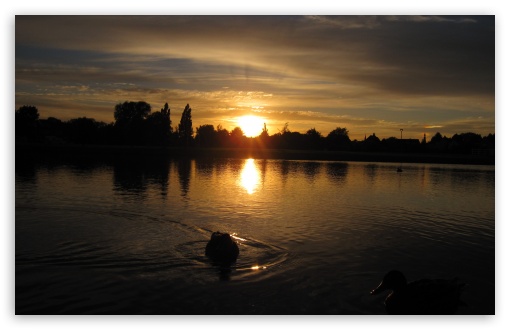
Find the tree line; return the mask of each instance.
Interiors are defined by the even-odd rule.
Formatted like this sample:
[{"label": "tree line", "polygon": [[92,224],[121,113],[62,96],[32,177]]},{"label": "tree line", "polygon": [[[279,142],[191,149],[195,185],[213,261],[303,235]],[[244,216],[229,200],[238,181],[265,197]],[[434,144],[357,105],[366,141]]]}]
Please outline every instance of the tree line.
[{"label": "tree line", "polygon": [[310,128],[306,133],[292,132],[287,122],[276,134],[270,135],[265,123],[259,136],[251,138],[245,136],[241,128],[237,127],[229,131],[220,125],[215,127],[209,124],[201,125],[193,130],[191,108],[188,103],[182,112],[179,124],[173,128],[170,116],[171,111],[167,103],[158,111],[152,111],[151,105],[143,101],[134,102],[128,101],[114,105],[114,122],[106,123],[90,118],[84,117],[63,121],[53,117],[40,120],[37,106],[25,105],[16,110],[15,119],[15,128],[16,142],[41,143],[65,143],[107,145],[167,146],[189,148],[257,148],[280,149],[325,150],[360,151],[457,153],[466,154],[472,153],[493,154],[495,147],[495,134],[484,136],[471,132],[455,134],[451,137],[442,136],[438,131],[430,140],[405,139],[393,137],[380,140],[375,133],[360,141],[349,139],[349,131],[345,128],[337,127],[325,136],[314,128]]}]

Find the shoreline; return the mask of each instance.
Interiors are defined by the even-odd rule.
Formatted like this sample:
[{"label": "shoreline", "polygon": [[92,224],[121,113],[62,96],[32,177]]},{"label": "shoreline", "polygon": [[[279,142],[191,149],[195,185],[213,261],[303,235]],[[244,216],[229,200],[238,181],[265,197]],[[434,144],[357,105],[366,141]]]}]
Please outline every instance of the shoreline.
[{"label": "shoreline", "polygon": [[426,163],[480,165],[495,165],[495,155],[477,155],[430,153],[401,153],[379,152],[343,151],[314,150],[268,149],[242,148],[238,149],[232,148],[190,148],[147,146],[97,145],[75,145],[15,144],[15,158],[29,158],[33,160],[49,158],[50,159],[71,157],[76,158],[104,157],[105,158],[122,156],[143,157],[166,156],[172,158],[188,157],[193,158],[243,158],[266,159],[299,160],[336,161],[384,162],[399,163]]}]

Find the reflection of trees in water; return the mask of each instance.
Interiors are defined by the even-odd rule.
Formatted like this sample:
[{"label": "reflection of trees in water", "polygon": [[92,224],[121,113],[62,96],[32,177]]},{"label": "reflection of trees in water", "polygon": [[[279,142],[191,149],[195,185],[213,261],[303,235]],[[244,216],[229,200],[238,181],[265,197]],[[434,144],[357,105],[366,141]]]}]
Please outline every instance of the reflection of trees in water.
[{"label": "reflection of trees in water", "polygon": [[326,163],[326,172],[330,180],[343,183],[347,177],[349,165],[348,163],[338,163],[334,162],[332,163]]},{"label": "reflection of trees in water", "polygon": [[280,165],[280,171],[281,175],[284,180],[286,179],[289,173],[290,169],[290,163],[291,162],[283,160],[279,165]]},{"label": "reflection of trees in water", "polygon": [[191,164],[192,160],[188,158],[182,158],[178,160],[177,161],[177,169],[181,191],[181,196],[186,197],[189,191],[190,181],[191,170],[192,166]]},{"label": "reflection of trees in water", "polygon": [[282,178],[285,182],[290,172],[295,172],[296,163],[291,161],[284,160],[279,163],[279,165],[277,162],[277,166],[279,166],[280,173],[282,177]]},{"label": "reflection of trees in water", "polygon": [[[289,160],[283,160],[275,163],[275,170],[280,172],[280,176],[282,179],[283,184],[285,184],[289,175],[296,176],[301,176],[304,174],[309,181],[313,181],[317,175],[321,172],[322,163],[318,162],[310,161],[305,161],[305,162]],[[263,162],[263,166],[261,168],[262,174],[262,178],[264,178],[266,172],[266,168],[267,164]]]},{"label": "reflection of trees in water", "polygon": [[118,191],[127,192],[138,195],[143,198],[150,186],[157,186],[162,196],[166,196],[168,191],[169,183],[170,160],[165,157],[159,158],[158,157],[140,160],[131,158],[125,159],[115,159],[113,169],[114,189]]},{"label": "reflection of trees in water", "polygon": [[170,160],[166,158],[161,158],[163,159],[159,159],[149,162],[147,169],[147,178],[150,184],[154,185],[159,186],[161,195],[166,196],[168,192],[169,184],[169,174],[171,165]]},{"label": "reflection of trees in water", "polygon": [[285,184],[287,180],[287,177],[289,173],[290,169],[290,162],[285,160],[277,164],[277,166],[281,167],[279,168],[282,180],[282,183]]},{"label": "reflection of trees in water", "polygon": [[[451,180],[451,185],[458,187],[463,187],[466,189],[477,189],[475,188],[481,185],[480,181],[482,177],[483,171],[470,170],[454,169],[449,169],[447,173]],[[488,183],[490,181],[484,181],[484,183]]]},{"label": "reflection of trees in water", "polygon": [[87,178],[95,173],[95,171],[102,171],[107,164],[105,161],[91,157],[67,157],[43,158],[28,157],[24,155],[16,157],[15,168],[15,175],[17,180],[21,180],[26,183],[37,183],[37,174],[46,172],[52,174],[56,173],[59,171],[71,171],[78,178]]},{"label": "reflection of trees in water", "polygon": [[257,164],[260,172],[261,182],[263,186],[265,182],[265,178],[267,169],[267,161],[266,159],[261,159]]},{"label": "reflection of trees in water", "polygon": [[57,167],[63,166],[67,166],[75,173],[90,175],[94,172],[102,170],[107,163],[103,161],[98,159],[76,159],[65,163],[57,165]]},{"label": "reflection of trees in water", "polygon": [[426,174],[428,179],[427,182],[433,186],[441,186],[443,182],[443,181],[447,174],[447,170],[445,168],[437,167],[429,167],[423,166],[423,170]]},{"label": "reflection of trees in water", "polygon": [[428,182],[435,186],[445,185],[445,179],[449,180],[452,186],[457,187],[460,189],[476,189],[483,183],[484,185],[489,184],[494,185],[495,176],[493,171],[486,171],[474,169],[465,169],[442,167],[436,166],[438,167],[424,167],[423,171],[427,173],[428,178]]},{"label": "reflection of trees in water", "polygon": [[480,181],[485,183],[486,184],[490,184],[493,188],[495,185],[495,172],[493,171],[483,171],[479,173],[480,179]]},{"label": "reflection of trees in water", "polygon": [[120,161],[118,162],[114,162],[113,174],[114,184],[114,189],[117,191],[134,193],[142,198],[147,188],[147,183],[144,177],[144,173],[143,166],[139,161],[129,162]]},{"label": "reflection of trees in water", "polygon": [[376,164],[368,164],[364,166],[363,165],[364,175],[366,176],[371,180],[369,181],[374,182],[375,181],[378,174],[378,170],[379,166]]},{"label": "reflection of trees in water", "polygon": [[242,171],[246,162],[246,159],[229,159],[228,162],[227,166],[231,171],[237,175],[238,174]]},{"label": "reflection of trees in water", "polygon": [[198,174],[207,176],[212,175],[215,173],[221,175],[227,168],[229,166],[229,162],[235,161],[237,160],[232,160],[220,158],[211,159],[205,158],[197,158],[195,161],[195,167]]},{"label": "reflection of trees in water", "polygon": [[316,162],[303,162],[305,163],[301,163],[302,167],[302,169],[308,181],[313,182],[315,178],[315,176],[319,173],[322,166],[322,163]]},{"label": "reflection of trees in water", "polygon": [[38,168],[37,168],[35,163],[30,161],[26,162],[16,161],[15,170],[15,176],[17,180],[19,180],[24,183],[36,184],[37,182],[37,174]]},{"label": "reflection of trees in water", "polygon": [[195,167],[198,174],[207,176],[212,175],[218,166],[217,166],[216,162],[209,159],[203,159],[199,158],[195,160]]}]

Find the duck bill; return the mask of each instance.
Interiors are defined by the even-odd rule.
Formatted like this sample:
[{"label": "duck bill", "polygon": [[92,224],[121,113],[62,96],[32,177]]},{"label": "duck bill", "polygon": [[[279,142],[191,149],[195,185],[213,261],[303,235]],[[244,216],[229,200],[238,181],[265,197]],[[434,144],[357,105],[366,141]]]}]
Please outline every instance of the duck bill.
[{"label": "duck bill", "polygon": [[386,290],[387,290],[387,288],[385,284],[383,283],[385,282],[381,282],[379,286],[370,292],[371,295],[376,295]]}]

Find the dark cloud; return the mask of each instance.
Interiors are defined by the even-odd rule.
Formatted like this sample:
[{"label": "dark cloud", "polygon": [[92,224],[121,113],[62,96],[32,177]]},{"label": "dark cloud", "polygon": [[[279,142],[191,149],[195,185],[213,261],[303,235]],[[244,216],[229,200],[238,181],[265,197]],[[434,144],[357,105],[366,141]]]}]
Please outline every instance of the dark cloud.
[{"label": "dark cloud", "polygon": [[378,77],[373,75],[362,76],[364,81],[376,83],[380,88],[403,93],[444,95],[489,94],[494,94],[495,84],[495,43],[494,20],[489,18],[464,19],[460,17],[457,22],[447,18],[443,21],[426,21],[418,24],[411,21],[388,23],[379,33],[381,42],[375,42],[367,43],[367,53],[371,54],[370,59],[377,67],[390,68],[388,73]]},{"label": "dark cloud", "polygon": [[[351,17],[319,18],[311,21],[319,21],[321,25],[309,27],[308,38],[294,43],[296,54],[289,57],[294,66],[308,72],[325,78],[350,81],[355,84],[364,84],[382,91],[399,94],[448,95],[494,94],[495,82],[495,43],[494,16],[469,18],[457,17],[399,17],[392,19],[385,17],[363,17],[359,19]],[[303,50],[308,49],[308,53]]]},{"label": "dark cloud", "polygon": [[[222,63],[236,69],[244,63],[247,72],[255,67],[277,75],[288,73],[314,75],[327,80],[343,80],[367,85],[380,90],[401,94],[453,95],[479,93],[486,94],[494,93],[495,42],[494,17],[449,17],[427,16],[368,17],[346,16],[327,17],[323,16],[307,18],[292,16],[174,16],[164,17],[130,16],[17,17],[16,41],[21,45],[28,43],[70,49],[87,49],[89,53],[46,51],[55,54],[52,60],[58,59],[64,64],[76,58],[88,57],[87,61],[99,60],[98,51],[164,56],[166,52],[173,62],[175,57],[184,56],[196,60],[192,65],[199,66],[199,60]],[[180,64],[168,63],[175,74],[179,74]],[[48,59],[48,55],[41,51],[41,60]],[[133,66],[134,62],[126,61],[126,65]]]}]

